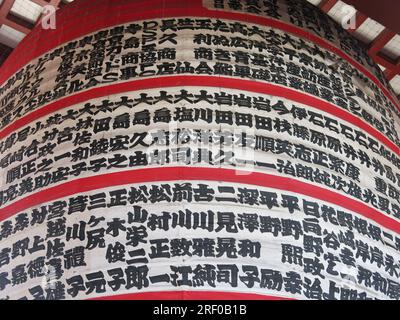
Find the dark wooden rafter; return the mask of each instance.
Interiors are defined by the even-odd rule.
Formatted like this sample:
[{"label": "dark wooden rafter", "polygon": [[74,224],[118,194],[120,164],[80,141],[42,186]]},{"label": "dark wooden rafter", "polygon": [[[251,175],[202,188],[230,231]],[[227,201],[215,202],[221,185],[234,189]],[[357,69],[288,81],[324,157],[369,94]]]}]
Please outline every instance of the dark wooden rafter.
[{"label": "dark wooden rafter", "polygon": [[328,12],[332,9],[339,0],[323,0],[318,6],[321,10],[327,13]]},{"label": "dark wooden rafter", "polygon": [[385,71],[385,74],[387,78],[389,81],[393,79],[396,75],[400,74],[400,59],[399,57],[397,64],[393,67],[395,68],[389,69],[388,67]]},{"label": "dark wooden rafter", "polygon": [[378,52],[382,50],[382,49],[386,44],[391,41],[396,34],[396,33],[386,28],[374,39],[369,48],[368,52],[371,56],[375,56]]}]

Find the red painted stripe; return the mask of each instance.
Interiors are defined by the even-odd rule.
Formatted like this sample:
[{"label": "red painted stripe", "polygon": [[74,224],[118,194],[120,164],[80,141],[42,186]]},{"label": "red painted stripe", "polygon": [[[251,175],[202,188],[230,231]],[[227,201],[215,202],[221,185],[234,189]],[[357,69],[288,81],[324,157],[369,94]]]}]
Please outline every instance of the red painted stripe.
[{"label": "red painted stripe", "polygon": [[295,300],[297,299],[282,297],[250,293],[227,292],[217,291],[162,291],[158,292],[150,292],[134,293],[115,295],[92,298],[86,300]]},{"label": "red painted stripe", "polygon": [[348,122],[368,133],[398,155],[400,154],[400,148],[379,131],[349,112],[323,100],[306,93],[285,87],[273,84],[264,83],[248,80],[211,76],[164,76],[166,77],[152,78],[132,81],[110,85],[92,89],[72,95],[49,104],[22,117],[0,131],[0,140],[16,130],[46,115],[69,106],[75,104],[99,97],[125,92],[153,88],[182,86],[221,87],[249,91],[281,97],[319,109]]},{"label": "red painted stripe", "polygon": [[74,180],[55,186],[48,188],[28,196],[0,209],[0,221],[8,218],[17,213],[40,204],[68,196],[107,187],[117,186],[135,183],[171,181],[181,180],[186,181],[213,181],[239,183],[273,188],[286,191],[293,192],[322,200],[342,207],[359,214],[374,221],[383,226],[400,234],[400,222],[389,217],[361,202],[330,190],[291,178],[272,175],[255,172],[241,174],[236,174],[236,170],[217,168],[187,167],[165,167],[163,168],[139,169],[98,175]]},{"label": "red painted stripe", "polygon": [[[146,4],[141,2],[131,3],[122,0],[122,5],[116,5],[111,8],[121,14],[115,15],[109,14],[110,8],[107,3],[99,4],[92,13],[89,9],[83,20],[81,16],[76,21],[70,20],[69,23],[62,24],[64,32],[60,33],[58,30],[52,31],[45,31],[41,30],[37,27],[32,33],[33,37],[26,37],[2,67],[2,71],[0,75],[0,84],[13,74],[21,67],[30,61],[57,46],[76,38],[100,29],[127,22],[147,19],[180,17],[184,16],[217,18],[234,20],[253,23],[276,28],[311,41],[333,52],[346,60],[373,81],[382,91],[393,104],[400,110],[399,103],[373,73],[350,56],[328,41],[310,32],[290,24],[270,18],[240,13],[236,13],[213,10],[208,10],[201,7],[201,0],[192,0],[192,3],[177,1],[160,2],[154,1],[148,1]],[[36,43],[33,50],[32,43],[34,37],[41,38]],[[138,5],[141,11],[137,13]],[[61,13],[67,13],[68,9]],[[99,16],[105,19],[98,19]],[[61,14],[60,20],[63,21]]]}]

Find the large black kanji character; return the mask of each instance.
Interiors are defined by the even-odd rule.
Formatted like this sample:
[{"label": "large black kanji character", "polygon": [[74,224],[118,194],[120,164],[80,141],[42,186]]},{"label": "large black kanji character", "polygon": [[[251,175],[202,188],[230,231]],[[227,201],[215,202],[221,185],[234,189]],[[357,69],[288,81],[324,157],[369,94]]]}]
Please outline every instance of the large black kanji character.
[{"label": "large black kanji character", "polygon": [[270,290],[281,291],[283,283],[283,280],[282,275],[279,271],[270,269],[261,269],[260,272],[261,276],[260,277],[260,288],[265,288]]},{"label": "large black kanji character", "polygon": [[175,109],[174,116],[174,121],[182,122],[186,122],[186,121],[190,122],[194,122],[194,109],[192,108],[187,108],[183,107],[181,108],[179,107]]},{"label": "large black kanji character", "polygon": [[246,239],[244,240],[239,240],[238,247],[238,254],[243,257],[257,258],[261,257],[260,256],[261,245],[260,242],[253,241]]},{"label": "large black kanji character", "polygon": [[337,250],[340,246],[340,242],[336,234],[332,231],[333,232],[329,232],[326,230],[324,230],[324,234],[323,241],[326,247],[330,249]]},{"label": "large black kanji character", "polygon": [[67,293],[73,297],[73,298],[77,296],[80,292],[85,292],[86,288],[84,282],[84,281],[81,275],[77,275],[67,279],[66,282],[66,283],[71,287],[67,289]]},{"label": "large black kanji character", "polygon": [[297,240],[303,233],[303,231],[301,223],[298,221],[297,221],[290,219],[281,219],[282,231],[282,236],[292,236]]},{"label": "large black kanji character", "polygon": [[47,251],[46,256],[48,260],[51,257],[56,257],[61,256],[65,253],[64,252],[65,243],[58,238],[53,239],[55,240],[51,240],[47,241]]},{"label": "large black kanji character", "polygon": [[[122,150],[128,150],[129,138],[129,136],[127,135],[117,135],[111,138],[110,137],[109,147],[109,151],[112,152]],[[122,158],[120,155],[119,158]],[[113,156],[116,157],[116,155]]]},{"label": "large black kanji character", "polygon": [[236,264],[218,264],[217,267],[217,282],[229,284],[232,287],[237,287],[238,285],[238,272],[239,270]]},{"label": "large black kanji character", "polygon": [[104,138],[100,138],[102,139],[94,140],[92,141],[90,145],[90,155],[92,156],[96,155],[100,155],[104,153],[107,153],[109,148],[109,140]]},{"label": "large black kanji character", "polygon": [[253,125],[253,116],[252,114],[248,114],[235,112],[235,124],[238,126],[245,126],[251,128]]},{"label": "large black kanji character", "polygon": [[279,118],[274,118],[274,129],[279,133],[284,133],[286,132],[290,135],[292,135],[292,127],[291,123],[288,120]]},{"label": "large black kanji character", "polygon": [[190,256],[192,255],[191,250],[192,245],[192,241],[184,238],[179,238],[175,239],[171,239],[170,242],[170,249],[171,257],[178,256]]},{"label": "large black kanji character", "polygon": [[148,217],[148,211],[139,206],[133,206],[133,212],[128,212],[128,224],[137,223],[142,223],[142,224],[146,222]]},{"label": "large black kanji character", "polygon": [[320,132],[310,129],[309,130],[310,134],[311,133],[310,141],[314,144],[316,144],[321,147],[326,147],[326,139],[327,141],[326,135]]},{"label": "large black kanji character", "polygon": [[345,174],[350,178],[356,181],[360,182],[360,169],[352,164],[351,163],[347,163],[346,170]]},{"label": "large black kanji character", "polygon": [[47,222],[47,232],[46,239],[54,237],[59,237],[65,234],[66,230],[66,219],[65,217],[63,218],[59,218],[55,220],[51,220]]},{"label": "large black kanji character", "polygon": [[110,129],[110,122],[112,118],[111,117],[107,117],[107,118],[96,119],[94,123],[93,132],[96,133],[100,132],[109,131]]},{"label": "large black kanji character", "polygon": [[372,279],[371,286],[374,290],[380,292],[384,294],[386,294],[387,290],[387,279],[382,276],[379,272],[374,272],[372,275]]},{"label": "large black kanji character", "polygon": [[210,202],[213,200],[213,196],[215,193],[215,191],[207,185],[203,184],[198,184],[198,186],[197,188],[193,187],[194,199],[197,202],[205,201],[206,202]]},{"label": "large black kanji character", "polygon": [[319,223],[319,220],[315,218],[305,218],[303,221],[303,227],[304,233],[313,233],[317,235],[321,235],[322,231],[321,227]]},{"label": "large black kanji character", "polygon": [[[195,69],[196,73],[199,74],[205,74],[212,75],[213,73],[213,69],[209,66],[207,62],[203,61],[200,61],[198,65]],[[181,68],[181,63],[179,62],[177,62],[177,72],[180,73],[194,73],[193,67],[191,66],[189,62],[184,62],[184,67],[182,66]]]},{"label": "large black kanji character", "polygon": [[104,236],[105,230],[104,228],[100,228],[98,229],[87,231],[87,242],[86,249],[92,250],[93,249],[97,247],[102,248],[106,247],[105,246],[105,241]]},{"label": "large black kanji character", "polygon": [[111,235],[113,237],[118,237],[121,230],[122,231],[126,231],[125,221],[126,223],[126,221],[119,218],[113,218],[112,221],[108,222],[107,221],[107,226],[106,233]]},{"label": "large black kanji character", "polygon": [[269,216],[260,216],[260,232],[263,233],[272,233],[276,238],[282,230],[281,221],[279,218],[273,218]]},{"label": "large black kanji character", "polygon": [[84,196],[80,195],[78,196],[69,198],[68,207],[68,214],[71,214],[75,212],[84,212],[86,209],[87,208],[88,196]]},{"label": "large black kanji character", "polygon": [[69,269],[78,267],[82,266],[86,266],[85,257],[85,248],[82,246],[78,246],[73,248],[66,251],[65,250],[64,259],[64,267],[65,269]]},{"label": "large black kanji character", "polygon": [[84,144],[90,143],[91,141],[92,135],[93,134],[85,130],[82,131],[77,133],[74,140],[73,141],[73,145],[76,146],[80,146]]},{"label": "large black kanji character", "polygon": [[288,160],[285,162],[281,159],[279,159],[278,158],[277,163],[278,172],[293,176],[295,177],[296,176],[296,172],[293,165],[292,166],[292,162]]},{"label": "large black kanji character", "polygon": [[109,244],[107,248],[106,254],[106,258],[109,263],[114,263],[120,261],[125,261],[125,255],[126,251],[125,246],[121,243],[117,241],[115,244]]},{"label": "large black kanji character", "polygon": [[236,239],[232,238],[217,238],[216,257],[220,257],[224,255],[228,258],[237,258],[237,256]]},{"label": "large black kanji character", "polygon": [[357,240],[356,243],[356,250],[357,248],[356,254],[356,258],[361,257],[361,258],[363,261],[364,262],[371,259],[370,254],[369,245],[366,243],[360,240]]},{"label": "large black kanji character", "polygon": [[217,215],[217,228],[214,230],[217,232],[221,231],[223,229],[230,233],[236,233],[238,232],[238,228],[235,221],[235,214],[232,212],[218,212]]},{"label": "large black kanji character", "polygon": [[118,291],[121,287],[121,286],[126,284],[126,280],[124,278],[125,275],[123,269],[121,268],[117,268],[109,270],[107,272],[112,278],[113,279],[107,282],[107,283],[110,288],[114,291]]},{"label": "large black kanji character", "polygon": [[93,292],[98,293],[104,293],[106,290],[105,285],[106,287],[106,282],[104,278],[104,275],[102,271],[97,271],[99,272],[94,272],[86,275],[87,280],[85,283],[86,289],[87,287],[86,295],[87,295]]},{"label": "large black kanji character", "polygon": [[324,152],[317,150],[313,150],[313,158],[312,162],[317,165],[323,166],[324,167],[329,168],[328,154]]},{"label": "large black kanji character", "polygon": [[95,217],[97,216],[92,215],[89,220],[88,223],[88,225],[92,228],[96,227],[98,225],[103,221],[105,221],[105,217],[101,216],[99,217]]},{"label": "large black kanji character", "polygon": [[11,279],[12,285],[13,286],[15,286],[27,282],[28,278],[25,268],[25,264],[21,264],[12,269],[11,273],[12,277]]},{"label": "large black kanji character", "polygon": [[130,67],[121,68],[120,71],[121,72],[120,76],[120,80],[128,80],[132,78],[134,78],[138,76],[137,70],[137,66],[128,66]]},{"label": "large black kanji character", "polygon": [[396,264],[392,255],[386,254],[385,257],[385,270],[388,274],[397,278],[399,277],[400,273],[400,266],[397,262]]},{"label": "large black kanji character", "polygon": [[[108,203],[107,207],[124,206],[127,205],[127,198],[126,193],[127,195],[127,190],[125,189],[117,189],[119,190],[114,190],[109,192],[110,198],[109,205]],[[124,228],[123,224],[124,225],[125,221],[117,218],[112,220],[114,221],[106,224],[110,227],[112,224],[113,228]],[[124,231],[123,229],[120,230]]]},{"label": "large black kanji character", "polygon": [[[174,286],[187,286],[191,287],[192,285],[192,280],[189,279],[189,276],[192,272],[192,267],[190,266],[172,266],[171,264],[170,268],[173,273],[170,274],[171,284]],[[178,277],[181,276],[180,278]]]},{"label": "large black kanji character", "polygon": [[295,246],[288,244],[282,244],[282,256],[281,260],[283,263],[296,264],[302,266],[303,264],[303,250],[301,247]]},{"label": "large black kanji character", "polygon": [[149,241],[151,245],[150,249],[149,258],[153,259],[160,258],[170,258],[169,245],[168,247],[169,240],[165,238],[166,239],[157,239],[151,240]]},{"label": "large black kanji character", "polygon": [[259,193],[257,189],[239,188],[238,189],[238,199],[240,203],[245,204],[253,205],[258,204],[258,199]]},{"label": "large black kanji character", "polygon": [[203,47],[199,47],[201,48],[196,48],[194,49],[195,59],[200,59],[213,60],[213,53],[212,49]]},{"label": "large black kanji character", "polygon": [[18,214],[15,219],[14,232],[14,233],[18,231],[22,231],[23,230],[29,226],[29,221],[28,217],[26,213],[20,213],[22,214]]},{"label": "large black kanji character", "polygon": [[241,230],[246,229],[250,232],[254,232],[254,230],[258,230],[259,226],[259,222],[258,215],[256,214],[252,214],[244,213],[238,215],[238,226]]},{"label": "large black kanji character", "polygon": [[48,214],[47,218],[48,220],[56,218],[61,218],[66,213],[67,203],[66,201],[56,201],[49,205],[48,210]]},{"label": "large black kanji character", "polygon": [[356,159],[358,159],[358,155],[357,152],[352,145],[350,145],[345,142],[342,144],[343,148],[343,152],[345,153],[346,157],[351,159],[353,162]]},{"label": "large black kanji character", "polygon": [[174,184],[173,189],[173,196],[172,201],[175,202],[181,202],[183,201],[192,202],[192,198],[193,192],[191,183],[183,183],[179,184]]},{"label": "large black kanji character", "polygon": [[328,266],[326,268],[326,272],[330,274],[331,275],[336,276],[339,274],[334,268],[337,264],[335,263],[340,261],[339,257],[330,252],[324,254],[324,259],[328,264]]},{"label": "large black kanji character", "polygon": [[133,125],[143,125],[147,126],[150,125],[150,121],[151,119],[149,110],[146,109],[135,113],[134,112],[134,116],[132,122]]},{"label": "large black kanji character", "polygon": [[354,255],[353,251],[346,247],[345,247],[341,249],[340,258],[342,262],[343,263],[348,266],[351,267],[356,267]]},{"label": "large black kanji character", "polygon": [[146,256],[146,253],[144,249],[142,248],[140,249],[132,250],[128,252],[129,255],[131,259],[126,261],[128,265],[133,264],[146,264],[148,263],[148,259],[144,256]]},{"label": "large black kanji character", "polygon": [[193,287],[202,287],[206,284],[212,287],[216,287],[215,283],[216,279],[216,270],[215,272],[216,267],[212,265],[206,264],[203,266],[201,265],[197,265],[193,270],[193,274],[192,279]]},{"label": "large black kanji character", "polygon": [[315,276],[318,276],[323,279],[326,277],[321,274],[321,271],[324,271],[324,266],[321,262],[317,257],[312,258],[314,259],[309,258],[305,258],[303,259],[304,265],[304,272],[309,273]]},{"label": "large black kanji character", "polygon": [[265,205],[269,208],[267,209],[271,209],[274,207],[280,208],[279,207],[278,201],[278,197],[277,193],[270,192],[264,191],[260,191],[260,195],[259,204],[261,205]]},{"label": "large black kanji character", "polygon": [[370,288],[372,283],[372,273],[371,271],[367,269],[362,267],[363,266],[358,266],[358,271],[357,278],[358,284],[364,285],[366,288]]},{"label": "large black kanji character", "polygon": [[27,271],[28,274],[31,279],[44,276],[45,268],[45,257],[43,256],[44,257],[39,257],[29,262],[26,267]]},{"label": "large black kanji character", "polygon": [[304,235],[303,239],[303,243],[304,251],[306,252],[310,252],[314,253],[318,256],[320,256],[322,252],[323,254],[322,243],[322,239],[318,237],[314,237],[309,235]]},{"label": "large black kanji character", "polygon": [[23,258],[28,250],[30,240],[27,236],[26,238],[16,241],[13,245],[12,249],[12,253],[11,255],[13,259],[21,255]]},{"label": "large black kanji character", "polygon": [[287,272],[285,277],[283,277],[285,291],[290,293],[293,294],[300,294],[302,293],[302,289],[303,283],[301,276],[296,272],[292,271],[288,272]]},{"label": "large black kanji character", "polygon": [[317,278],[313,281],[306,277],[305,276],[303,285],[304,293],[305,297],[315,300],[321,300],[323,292],[322,288],[321,287],[321,281]]},{"label": "large black kanji character", "polygon": [[371,263],[375,263],[379,268],[383,265],[384,265],[384,256],[383,251],[378,248],[374,246],[372,247],[371,245],[370,249],[371,253],[371,260],[370,258]]},{"label": "large black kanji character", "polygon": [[294,151],[293,156],[295,159],[299,159],[308,163],[312,163],[313,157],[312,159],[313,154],[314,154],[312,149],[307,147],[303,145],[299,145],[295,144],[294,147]]},{"label": "large black kanji character", "polygon": [[133,156],[130,156],[129,159],[129,167],[141,166],[145,166],[149,164],[148,163],[147,154],[141,151],[135,151]]},{"label": "large black kanji character", "polygon": [[363,235],[368,235],[368,223],[366,220],[362,219],[359,218],[355,216],[353,219],[353,226],[356,231],[357,229],[357,232]]},{"label": "large black kanji character", "polygon": [[171,111],[167,108],[163,107],[165,108],[158,109],[154,111],[154,113],[153,122],[156,123],[160,122],[167,123],[171,122],[172,117],[171,115]]},{"label": "large black kanji character", "polygon": [[160,230],[168,231],[169,229],[169,223],[171,219],[171,214],[168,212],[162,212],[162,214],[161,215],[151,214],[149,217],[147,225],[148,228],[153,231],[157,229],[162,229]]},{"label": "large black kanji character", "polygon": [[251,288],[253,288],[255,284],[256,283],[260,283],[259,272],[258,268],[256,266],[244,265],[242,266],[242,270],[245,275],[243,276],[239,276],[240,281],[246,285],[246,287]]},{"label": "large black kanji character", "polygon": [[388,279],[387,296],[392,299],[399,300],[400,298],[400,284],[390,279]]},{"label": "large black kanji character", "polygon": [[126,230],[126,238],[127,242],[126,245],[130,245],[134,247],[138,246],[140,242],[141,243],[147,243],[147,239],[146,239],[148,235],[147,230],[145,226],[141,226],[137,227],[135,226],[131,226],[133,227],[128,227]]},{"label": "large black kanji character", "polygon": [[233,112],[229,111],[220,110],[216,110],[215,113],[215,120],[217,124],[226,124],[233,125]]},{"label": "large black kanji character", "polygon": [[196,238],[192,239],[192,249],[193,247],[192,255],[202,257],[215,257],[215,241],[214,239],[206,238]]},{"label": "large black kanji character", "polygon": [[80,221],[79,224],[73,224],[72,227],[67,227],[66,236],[66,240],[68,241],[78,239],[81,241],[84,241],[86,237],[86,222],[82,221]]},{"label": "large black kanji character", "polygon": [[148,273],[149,270],[147,266],[143,265],[138,267],[133,266],[129,266],[125,269],[126,277],[126,285],[125,287],[127,290],[133,288],[133,287],[138,289],[139,290],[143,288],[147,288],[149,286]]},{"label": "large black kanji character", "polygon": [[28,289],[30,294],[31,294],[34,300],[45,300],[43,287],[39,285]]},{"label": "large black kanji character", "polygon": [[47,214],[48,214],[47,210],[47,206],[41,206],[43,207],[33,209],[31,215],[32,217],[31,222],[31,226],[33,226],[36,224],[42,224],[46,219]]},{"label": "large black kanji character", "polygon": [[5,265],[9,264],[10,260],[11,261],[10,257],[11,249],[9,248],[2,248],[0,252],[0,267],[1,267]]}]

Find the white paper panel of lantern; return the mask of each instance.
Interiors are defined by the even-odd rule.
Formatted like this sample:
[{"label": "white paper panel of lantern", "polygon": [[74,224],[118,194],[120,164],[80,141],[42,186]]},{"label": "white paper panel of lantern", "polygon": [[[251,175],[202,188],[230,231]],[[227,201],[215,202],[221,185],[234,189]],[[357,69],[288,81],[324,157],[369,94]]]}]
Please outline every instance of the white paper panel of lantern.
[{"label": "white paper panel of lantern", "polygon": [[398,34],[396,34],[393,38],[393,39],[388,42],[381,51],[384,53],[394,60],[395,60],[400,57],[400,35]]},{"label": "white paper panel of lantern", "polygon": [[368,44],[369,43],[370,43],[383,31],[385,27],[378,22],[370,18],[367,18],[361,25],[361,26],[354,31],[354,35],[363,42]]}]

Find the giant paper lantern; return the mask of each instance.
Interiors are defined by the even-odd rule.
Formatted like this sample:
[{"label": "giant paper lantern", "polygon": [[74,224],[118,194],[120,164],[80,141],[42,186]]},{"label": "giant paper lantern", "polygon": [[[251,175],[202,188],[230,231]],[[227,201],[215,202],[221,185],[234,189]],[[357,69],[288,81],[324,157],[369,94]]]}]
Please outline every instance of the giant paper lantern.
[{"label": "giant paper lantern", "polygon": [[40,25],[20,44],[2,68],[0,76],[1,171],[0,202],[0,299],[93,299],[97,298],[248,299],[399,299],[400,215],[399,104],[381,71],[358,42],[323,12],[301,0],[110,1],[78,0],[57,12],[56,29],[45,30]]}]

